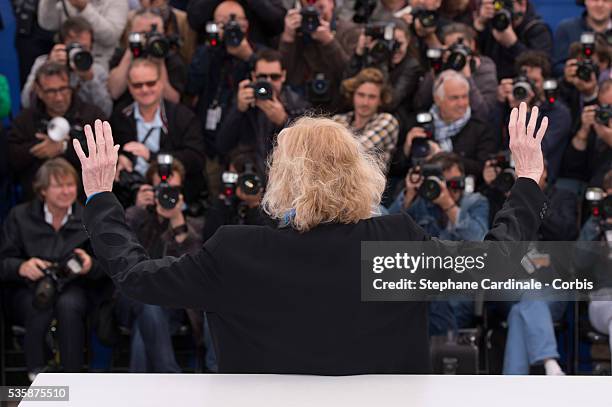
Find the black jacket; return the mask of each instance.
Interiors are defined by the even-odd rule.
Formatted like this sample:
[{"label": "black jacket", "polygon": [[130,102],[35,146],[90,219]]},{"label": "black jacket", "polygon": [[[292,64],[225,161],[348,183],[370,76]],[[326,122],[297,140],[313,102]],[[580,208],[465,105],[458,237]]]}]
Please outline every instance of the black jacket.
[{"label": "black jacket", "polygon": [[69,217],[67,223],[57,231],[44,220],[43,202],[38,199],[33,200],[19,205],[12,209],[3,227],[3,233],[0,248],[0,281],[18,281],[25,282],[30,281],[19,276],[18,271],[21,264],[33,257],[52,262],[57,262],[62,260],[72,253],[75,248],[82,248],[92,257],[93,267],[87,275],[87,279],[95,279],[104,276],[93,256],[88,237],[83,226],[83,207],[78,203],[73,204],[72,213]]},{"label": "black jacket", "polygon": [[[204,144],[200,128],[200,123],[192,112],[186,107],[180,104],[176,104],[163,100],[161,106],[161,116],[164,126],[161,133],[160,144],[160,152],[172,154],[176,158],[184,165],[186,171],[185,190],[185,197],[188,202],[192,202],[200,191],[204,188],[203,175],[205,164]],[[127,142],[137,141],[137,127],[134,115],[134,103],[121,110],[114,112],[110,119],[115,143],[120,144],[122,148]],[[155,159],[156,152],[151,152],[151,162]]]},{"label": "black jacket", "polygon": [[561,169],[561,176],[580,180],[585,182],[590,186],[601,187],[605,176],[608,171],[612,170],[612,147],[608,146],[602,139],[598,137],[594,130],[591,130],[587,139],[587,148],[583,151],[577,151],[570,140],[564,153]]},{"label": "black jacket", "polygon": [[[8,152],[10,169],[17,178],[22,186],[24,194],[24,200],[29,200],[34,198],[32,183],[36,173],[45,160],[39,159],[29,152],[32,147],[40,142],[34,135],[38,132],[46,133],[46,124],[51,119],[47,113],[41,101],[37,100],[36,106],[25,109],[16,117],[8,134]],[[96,119],[106,119],[105,115],[98,107],[82,101],[73,93],[72,103],[65,116],[71,125],[71,137],[80,137],[84,141],[83,127],[87,124],[93,124]],[[80,162],[72,146],[72,142],[68,142],[66,152],[61,156],[70,162],[80,175],[81,169]]]},{"label": "black jacket", "polygon": [[[207,311],[220,371],[224,373],[282,373],[334,375],[376,373],[430,373],[427,315],[427,302],[361,302],[361,241],[421,241],[430,239],[407,214],[371,218],[352,224],[323,223],[305,234],[290,228],[274,228],[257,226],[223,226],[208,240],[197,254],[151,260],[124,221],[124,213],[113,193],[104,192],[94,196],[85,209],[85,224],[97,256],[123,293],[140,301],[164,306],[200,308]],[[535,233],[546,210],[545,197],[534,181],[519,178],[505,207],[500,212],[486,240],[520,241],[529,240]]]},{"label": "black jacket", "polygon": [[543,51],[550,55],[553,47],[552,34],[550,28],[535,12],[533,5],[529,2],[524,18],[520,25],[514,28],[518,40],[513,46],[506,48],[496,41],[492,34],[492,29],[491,22],[487,23],[486,29],[479,33],[478,38],[479,48],[482,54],[489,56],[497,65],[498,79],[511,78],[516,75],[514,64],[517,57],[526,50],[534,50]]}]

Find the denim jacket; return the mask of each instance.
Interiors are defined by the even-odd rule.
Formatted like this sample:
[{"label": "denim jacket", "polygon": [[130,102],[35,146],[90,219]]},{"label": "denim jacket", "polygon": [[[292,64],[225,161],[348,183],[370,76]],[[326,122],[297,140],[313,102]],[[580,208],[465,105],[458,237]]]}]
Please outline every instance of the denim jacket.
[{"label": "denim jacket", "polygon": [[[479,241],[483,239],[489,228],[489,205],[487,199],[482,195],[478,193],[472,193],[462,195],[459,204],[459,212],[456,224],[446,222],[446,227],[443,222],[448,220],[441,208],[429,201],[419,196],[414,201],[407,211],[419,226],[432,236],[441,238],[440,239],[457,241],[464,240]],[[404,189],[389,208],[389,213],[393,214],[401,211],[403,207],[404,197]]]}]

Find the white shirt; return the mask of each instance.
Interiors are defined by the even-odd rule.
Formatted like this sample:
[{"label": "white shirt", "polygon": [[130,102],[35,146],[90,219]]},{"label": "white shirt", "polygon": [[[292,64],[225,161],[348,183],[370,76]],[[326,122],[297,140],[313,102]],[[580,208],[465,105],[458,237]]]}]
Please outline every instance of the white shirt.
[{"label": "white shirt", "polygon": [[[43,207],[44,211],[44,216],[45,222],[52,226],[53,226],[53,216],[51,212],[49,211],[47,203],[45,202]],[[66,214],[62,220],[60,226],[64,226],[67,222],[69,218],[69,217],[72,213],[72,206],[70,206],[67,211]]]},{"label": "white shirt", "polygon": [[[150,152],[157,153],[160,147],[161,130],[163,126],[160,109],[159,106],[156,112],[154,118],[151,122],[146,122],[142,116],[139,109],[139,105],[135,102],[134,112],[134,116],[136,123],[137,137],[137,141],[144,144]],[[149,163],[141,157],[137,157],[136,165],[134,169],[144,176],[149,166]],[[143,141],[151,129],[153,129],[147,140],[143,143]]]}]

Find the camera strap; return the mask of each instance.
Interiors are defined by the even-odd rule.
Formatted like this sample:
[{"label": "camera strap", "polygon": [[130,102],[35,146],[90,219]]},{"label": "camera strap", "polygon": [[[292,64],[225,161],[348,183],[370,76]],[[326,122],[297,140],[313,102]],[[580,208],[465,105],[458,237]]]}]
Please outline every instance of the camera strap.
[{"label": "camera strap", "polygon": [[218,81],[213,100],[206,113],[205,130],[215,131],[218,125],[221,120],[222,114],[222,108],[219,102],[223,85],[226,81],[227,68],[224,62],[223,64],[220,73],[219,81]]}]

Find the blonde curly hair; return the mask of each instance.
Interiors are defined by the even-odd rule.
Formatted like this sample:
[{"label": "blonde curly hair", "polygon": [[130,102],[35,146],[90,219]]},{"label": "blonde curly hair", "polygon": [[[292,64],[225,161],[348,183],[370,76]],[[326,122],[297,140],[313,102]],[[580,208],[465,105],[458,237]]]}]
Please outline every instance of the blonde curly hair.
[{"label": "blonde curly hair", "polygon": [[346,127],[327,118],[303,117],[279,133],[277,140],[277,144],[268,162],[269,170],[268,184],[262,203],[263,210],[274,219],[286,220],[286,224],[303,233],[322,223],[335,222],[349,224],[371,217],[373,211],[380,202],[385,186],[385,178],[381,161],[376,157],[365,152],[360,143]]}]

